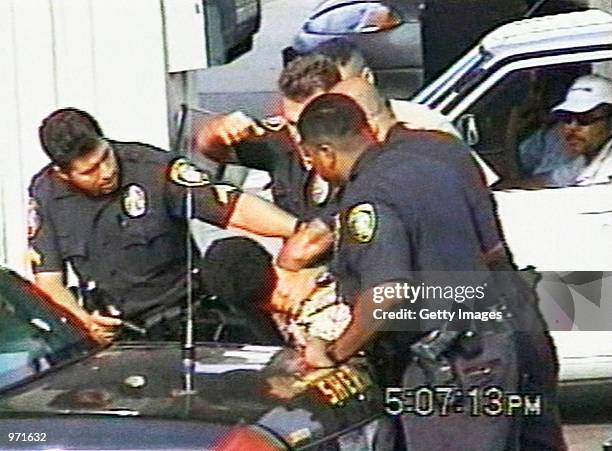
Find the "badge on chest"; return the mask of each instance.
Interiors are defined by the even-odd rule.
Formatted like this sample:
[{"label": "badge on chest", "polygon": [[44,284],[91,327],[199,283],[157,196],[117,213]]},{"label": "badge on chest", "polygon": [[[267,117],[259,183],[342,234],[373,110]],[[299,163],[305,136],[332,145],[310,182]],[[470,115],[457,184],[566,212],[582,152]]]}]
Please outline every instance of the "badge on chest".
[{"label": "badge on chest", "polygon": [[123,194],[122,203],[123,210],[126,215],[131,218],[136,218],[144,216],[148,209],[146,193],[143,188],[136,184],[132,184],[127,186]]}]

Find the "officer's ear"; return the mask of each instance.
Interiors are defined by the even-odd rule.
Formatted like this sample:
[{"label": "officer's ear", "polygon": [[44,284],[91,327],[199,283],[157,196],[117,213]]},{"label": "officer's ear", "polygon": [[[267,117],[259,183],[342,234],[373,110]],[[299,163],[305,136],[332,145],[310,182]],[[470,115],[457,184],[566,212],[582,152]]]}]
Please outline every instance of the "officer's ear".
[{"label": "officer's ear", "polygon": [[322,160],[324,161],[327,166],[334,165],[337,158],[336,153],[337,149],[335,147],[332,143],[323,143],[318,145],[318,151]]},{"label": "officer's ear", "polygon": [[365,66],[361,71],[361,77],[366,80],[369,84],[375,85],[376,81],[375,76],[372,69],[368,66]]}]

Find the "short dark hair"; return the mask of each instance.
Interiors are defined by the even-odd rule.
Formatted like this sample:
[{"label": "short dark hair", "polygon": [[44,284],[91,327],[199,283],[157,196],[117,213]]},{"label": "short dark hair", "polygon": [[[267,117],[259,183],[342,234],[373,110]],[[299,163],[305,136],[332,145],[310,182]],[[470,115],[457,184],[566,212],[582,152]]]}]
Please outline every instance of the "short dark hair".
[{"label": "short dark hair", "polygon": [[370,129],[366,114],[360,106],[350,97],[340,93],[327,93],[316,98],[306,106],[301,115],[297,125],[302,141],[308,143],[315,143],[327,140],[340,140],[354,136],[360,136],[365,131]]},{"label": "short dark hair", "polygon": [[326,56],[318,54],[300,56],[291,61],[283,70],[280,76],[278,84],[281,92],[284,96],[296,102],[303,102],[319,90],[326,91],[330,89],[341,80],[341,75],[335,63]]},{"label": "short dark hair", "polygon": [[86,154],[98,146],[103,135],[102,129],[94,118],[87,112],[74,108],[64,108],[55,111],[45,118],[39,128],[39,138],[44,151],[49,157],[53,163],[64,169],[68,168],[75,159]]},{"label": "short dark hair", "polygon": [[241,305],[263,303],[269,301],[276,284],[276,274],[273,268],[273,258],[262,245],[252,239],[245,237],[229,237],[216,240],[209,246],[200,262],[200,276],[205,290],[208,294],[215,295],[225,304],[237,304]]},{"label": "short dark hair", "polygon": [[367,66],[367,64],[363,55],[359,48],[352,42],[345,38],[337,37],[321,43],[314,47],[309,53],[317,54],[321,54],[328,57],[336,64],[342,66],[346,66],[349,62],[355,65],[356,69],[360,70]]}]

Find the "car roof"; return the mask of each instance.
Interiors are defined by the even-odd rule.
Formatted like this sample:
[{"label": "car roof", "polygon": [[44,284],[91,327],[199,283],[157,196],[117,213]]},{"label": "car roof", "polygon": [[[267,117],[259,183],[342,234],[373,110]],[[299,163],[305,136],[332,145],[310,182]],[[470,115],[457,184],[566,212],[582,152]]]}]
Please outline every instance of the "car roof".
[{"label": "car roof", "polygon": [[601,45],[610,45],[612,33],[612,15],[601,10],[591,9],[591,10],[539,17],[513,22],[500,27],[485,36],[481,42],[481,48],[496,57],[502,57],[508,54],[517,54],[568,48]]}]

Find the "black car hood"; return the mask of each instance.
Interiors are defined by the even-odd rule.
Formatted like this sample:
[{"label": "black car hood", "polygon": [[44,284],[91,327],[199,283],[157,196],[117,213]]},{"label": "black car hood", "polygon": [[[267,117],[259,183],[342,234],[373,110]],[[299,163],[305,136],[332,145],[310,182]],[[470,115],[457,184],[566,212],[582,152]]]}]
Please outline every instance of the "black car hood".
[{"label": "black car hood", "polygon": [[228,351],[240,350],[240,346],[214,344],[198,346],[196,352],[196,372],[193,378],[194,395],[184,393],[184,380],[180,348],[178,344],[117,344],[86,359],[47,374],[35,381],[0,396],[0,419],[10,417],[14,418],[26,415],[93,415],[106,418],[119,417],[132,417],[142,419],[165,419],[202,422],[219,427],[239,424],[260,426],[292,444],[297,444],[295,434],[299,432],[299,440],[308,442],[344,430],[352,425],[375,415],[374,402],[353,400],[340,408],[323,404],[313,393],[306,392],[289,401],[280,401],[269,396],[265,371],[239,370],[216,374],[202,372],[202,365],[236,363],[237,357],[227,357]]},{"label": "black car hood", "polygon": [[[49,374],[12,395],[8,403],[11,409],[58,413],[71,412],[104,413],[130,416],[137,413],[142,416],[200,419],[204,418],[217,422],[233,422],[237,416],[249,421],[269,408],[270,400],[259,390],[263,383],[259,371],[235,371],[223,374],[195,374],[194,381],[197,396],[191,396],[191,405],[186,413],[184,407],[183,384],[181,352],[178,344],[144,344],[117,344],[89,358]],[[197,362],[222,363],[231,359],[224,358],[224,352],[233,348],[206,346],[197,348]]]}]

